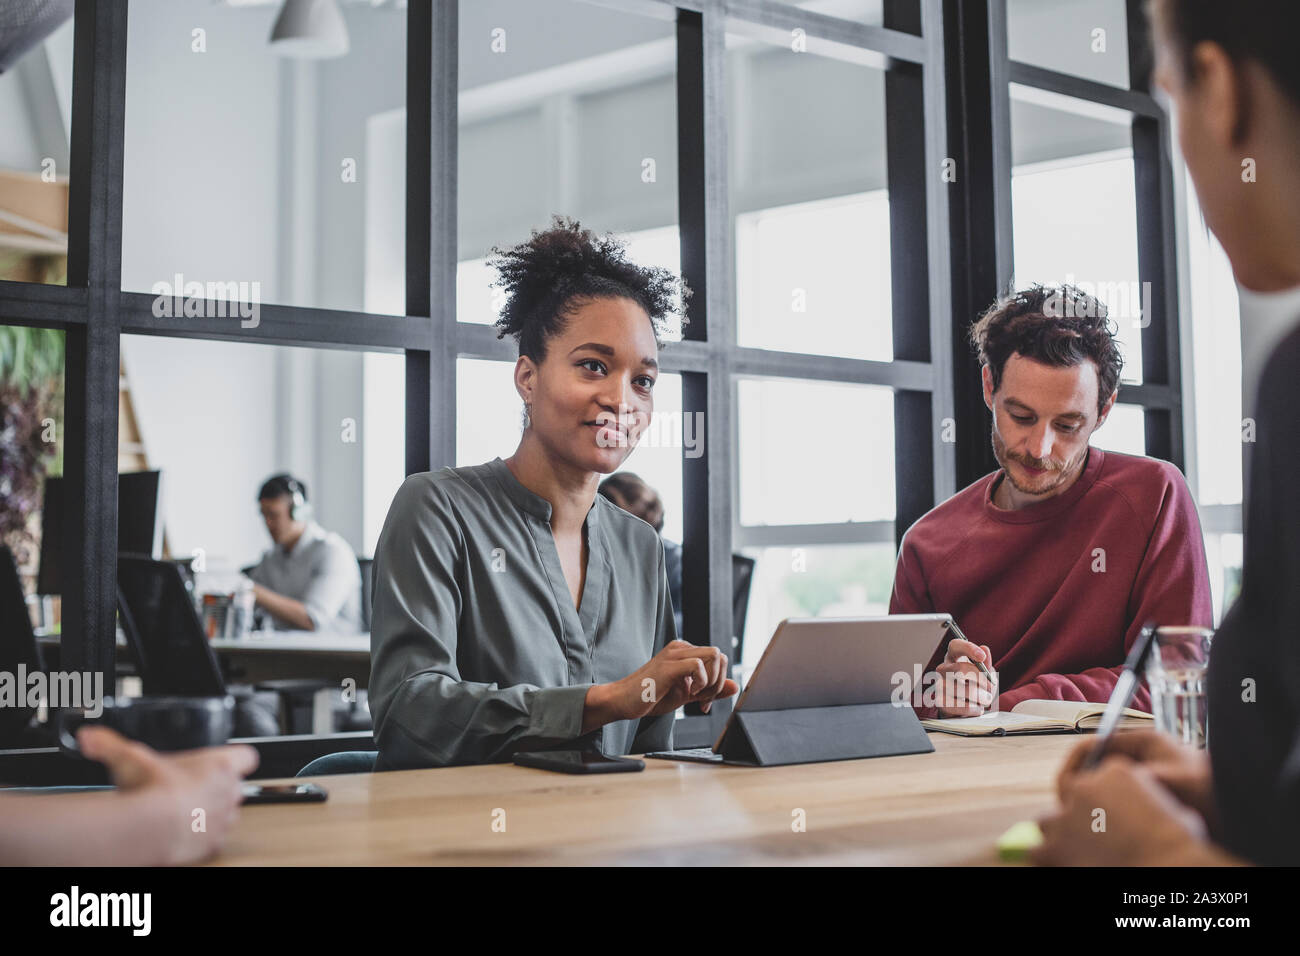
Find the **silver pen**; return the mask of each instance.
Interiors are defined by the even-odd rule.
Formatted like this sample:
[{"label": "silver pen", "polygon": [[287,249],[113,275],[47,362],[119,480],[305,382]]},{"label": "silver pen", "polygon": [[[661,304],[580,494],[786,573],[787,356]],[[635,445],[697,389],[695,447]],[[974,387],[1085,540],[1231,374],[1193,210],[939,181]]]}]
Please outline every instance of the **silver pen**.
[{"label": "silver pen", "polygon": [[[996,678],[994,674],[984,661],[971,661],[981,672],[985,676],[996,686]],[[961,630],[955,620],[949,619],[948,626],[951,632],[959,639],[971,643]]]}]

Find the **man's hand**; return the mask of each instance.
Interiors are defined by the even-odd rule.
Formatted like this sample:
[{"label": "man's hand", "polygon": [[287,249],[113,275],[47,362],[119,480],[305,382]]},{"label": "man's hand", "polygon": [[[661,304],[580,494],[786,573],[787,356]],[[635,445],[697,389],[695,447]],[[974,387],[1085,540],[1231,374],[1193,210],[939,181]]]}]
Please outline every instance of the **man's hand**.
[{"label": "man's hand", "polygon": [[254,582],[253,591],[256,605],[264,609],[274,617],[299,630],[315,630],[315,625],[303,602],[278,593],[263,585]]},{"label": "man's hand", "polygon": [[[237,819],[242,799],[242,778],[257,767],[258,751],[247,745],[213,747],[165,755],[102,726],[86,726],[77,731],[78,746],[85,757],[105,763],[122,796],[146,802],[153,822],[149,832],[158,842],[151,848],[152,863],[175,865],[200,861],[214,855]],[[195,810],[202,810],[203,828],[195,832]]]},{"label": "man's hand", "polygon": [[[1107,753],[1123,756],[1149,769],[1156,779],[1179,800],[1199,813],[1212,833],[1218,830],[1218,819],[1214,798],[1211,768],[1208,753],[1179,743],[1165,734],[1152,730],[1122,731],[1111,737],[1107,749]],[[1057,787],[1062,801],[1080,771],[1083,763],[1098,743],[1095,738],[1080,742],[1070,753],[1058,774]]]},{"label": "man's hand", "polygon": [[1032,861],[1041,865],[1101,865],[1105,866],[1210,865],[1234,862],[1209,842],[1203,820],[1162,785],[1150,768],[1121,756],[1110,756],[1094,771],[1076,772],[1066,783],[1060,808],[1055,814],[1039,821],[1044,843],[1030,854]]},{"label": "man's hand", "polygon": [[584,733],[613,720],[632,719],[669,713],[688,703],[698,702],[706,714],[713,700],[734,696],[739,689],[736,681],[726,677],[728,658],[716,647],[696,645],[675,639],[639,669],[621,680],[609,684],[593,686],[588,694],[583,726]]},{"label": "man's hand", "polygon": [[997,690],[995,683],[989,680],[972,661],[981,661],[992,670],[992,653],[987,645],[977,645],[967,640],[953,639],[949,643],[944,662],[937,669],[941,682],[942,696],[938,711],[939,717],[975,717],[992,708],[996,700]]}]

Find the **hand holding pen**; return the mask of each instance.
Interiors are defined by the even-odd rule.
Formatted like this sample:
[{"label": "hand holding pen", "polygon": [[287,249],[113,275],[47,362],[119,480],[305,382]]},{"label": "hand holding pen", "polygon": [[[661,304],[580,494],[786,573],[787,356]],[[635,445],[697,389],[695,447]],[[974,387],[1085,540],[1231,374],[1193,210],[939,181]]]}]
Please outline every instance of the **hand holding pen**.
[{"label": "hand holding pen", "polygon": [[942,682],[942,702],[938,709],[939,717],[974,717],[994,708],[997,697],[997,676],[991,668],[992,652],[988,646],[973,643],[952,623],[948,627],[955,637],[949,642],[944,661],[936,668]]},{"label": "hand holding pen", "polygon": [[1148,621],[1143,626],[1129,653],[1115,687],[1110,696],[1092,748],[1083,762],[1081,770],[1095,769],[1107,753],[1112,736],[1121,722],[1124,712],[1132,701],[1139,684],[1143,667],[1157,627],[1156,621]]}]

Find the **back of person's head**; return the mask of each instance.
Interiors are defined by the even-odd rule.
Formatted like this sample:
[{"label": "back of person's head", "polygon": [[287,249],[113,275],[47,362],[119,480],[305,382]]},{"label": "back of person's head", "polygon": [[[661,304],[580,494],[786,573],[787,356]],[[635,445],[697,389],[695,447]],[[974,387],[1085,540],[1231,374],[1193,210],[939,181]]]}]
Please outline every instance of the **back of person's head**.
[{"label": "back of person's head", "polygon": [[624,245],[612,234],[598,236],[572,219],[554,216],[551,228],[543,232],[533,231],[529,240],[505,251],[494,246],[488,264],[498,272],[497,286],[508,296],[497,323],[498,339],[510,335],[518,341],[519,354],[540,363],[545,356],[547,342],[564,328],[565,320],[572,311],[597,298],[628,298],[643,307],[651,322],[657,344],[667,330],[669,314],[680,310],[691,292],[672,270],[638,265],[629,260]]},{"label": "back of person's head", "polygon": [[1234,62],[1254,61],[1265,69],[1294,106],[1300,110],[1300,58],[1294,50],[1300,35],[1300,3],[1295,0],[1151,0],[1150,11],[1175,47],[1183,75],[1194,82],[1198,73],[1194,52],[1198,44],[1205,42],[1217,43]]},{"label": "back of person's head", "polygon": [[305,484],[287,473],[280,473],[269,478],[262,484],[257,497],[258,501],[285,497],[294,498],[297,493],[305,503],[307,495]]},{"label": "back of person's head", "polygon": [[624,471],[620,471],[606,477],[598,487],[598,492],[612,500],[616,500],[613,496],[615,494],[625,500],[641,492],[648,486],[644,480],[634,473]]},{"label": "back of person's head", "polygon": [[598,487],[598,492],[619,507],[649,523],[657,531],[662,532],[664,521],[663,505],[658,493],[636,474],[630,472],[622,471],[613,474],[604,479]]},{"label": "back of person's head", "polygon": [[1090,358],[1095,363],[1098,377],[1098,406],[1099,412],[1118,387],[1123,361],[1105,303],[1071,285],[1053,287],[1036,284],[1000,298],[971,326],[970,338],[981,363],[990,369],[994,392],[999,388],[1007,360],[1015,354],[1055,367],[1073,367]]}]

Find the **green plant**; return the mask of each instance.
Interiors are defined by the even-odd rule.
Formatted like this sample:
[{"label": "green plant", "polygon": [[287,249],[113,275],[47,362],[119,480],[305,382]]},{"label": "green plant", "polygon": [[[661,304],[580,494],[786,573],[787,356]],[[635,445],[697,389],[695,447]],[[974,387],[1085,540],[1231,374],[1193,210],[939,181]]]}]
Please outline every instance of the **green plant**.
[{"label": "green plant", "polygon": [[32,518],[41,505],[41,495],[45,477],[62,473],[63,399],[65,340],[63,331],[22,327],[0,326],[0,541],[10,546],[22,565],[28,562],[36,544]]},{"label": "green plant", "polygon": [[61,330],[10,326],[0,326],[0,386],[9,386],[21,390],[46,388],[62,378],[64,366],[64,334]]},{"label": "green plant", "polygon": [[817,616],[829,605],[842,599],[846,588],[857,585],[864,588],[866,600],[887,605],[892,590],[894,567],[893,549],[869,546],[830,547],[811,552],[812,565],[805,573],[789,573],[783,581],[785,593],[805,615]]}]

